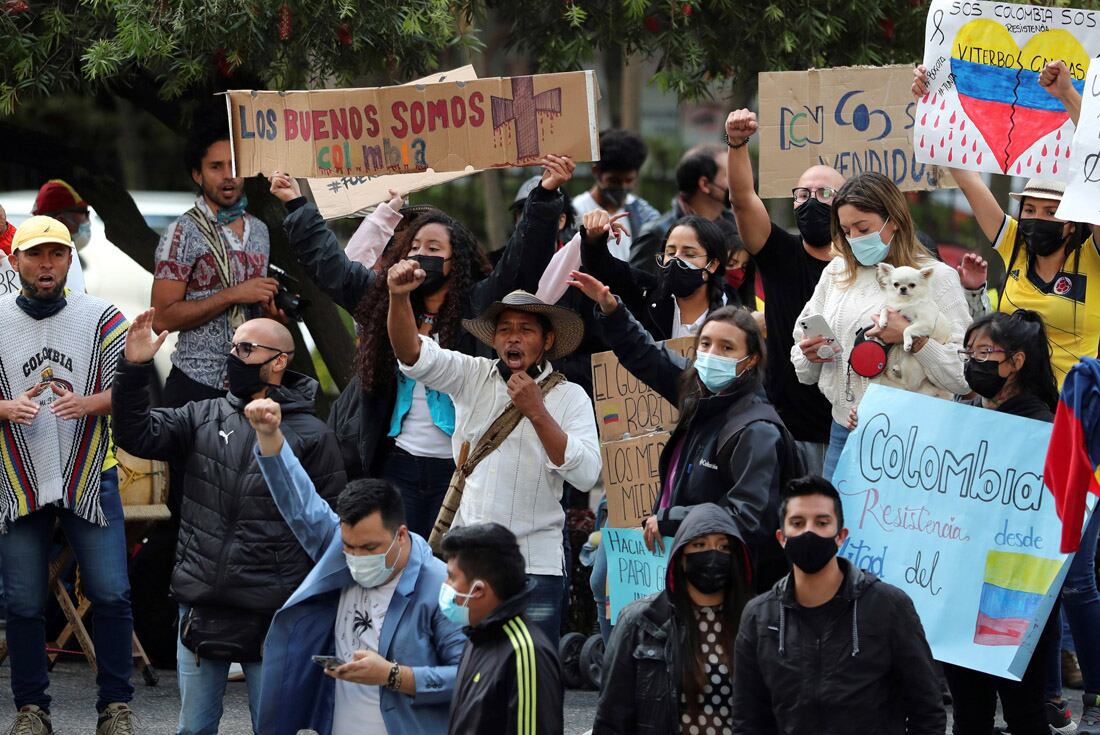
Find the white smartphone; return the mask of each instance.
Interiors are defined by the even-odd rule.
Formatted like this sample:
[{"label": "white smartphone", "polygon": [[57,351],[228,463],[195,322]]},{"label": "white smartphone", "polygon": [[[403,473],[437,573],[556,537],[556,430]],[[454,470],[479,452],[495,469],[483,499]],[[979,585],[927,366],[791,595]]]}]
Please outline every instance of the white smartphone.
[{"label": "white smartphone", "polygon": [[799,323],[803,331],[803,339],[809,339],[819,337],[823,337],[831,343],[836,343],[836,337],[824,317],[820,315],[809,315],[799,320]]}]

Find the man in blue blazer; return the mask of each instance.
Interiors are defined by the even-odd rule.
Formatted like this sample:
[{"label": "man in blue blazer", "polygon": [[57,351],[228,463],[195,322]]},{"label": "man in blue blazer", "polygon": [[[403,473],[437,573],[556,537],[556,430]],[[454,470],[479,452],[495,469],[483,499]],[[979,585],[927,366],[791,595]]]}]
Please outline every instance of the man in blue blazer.
[{"label": "man in blue blazer", "polygon": [[[256,433],[258,463],[283,518],[317,565],[274,618],[264,646],[264,671],[260,700],[259,731],[267,735],[294,735],[299,729],[310,728],[323,735],[371,733],[441,735],[447,732],[449,710],[457,669],[466,640],[459,627],[448,621],[438,609],[439,590],[446,575],[446,565],[434,558],[426,542],[406,528],[401,494],[386,481],[373,479],[351,481],[340,494],[335,514],[317,494],[311,481],[280,433],[281,412],[278,403],[264,398],[250,403],[244,410]],[[313,655],[334,656],[345,663],[324,669],[310,660]]]}]

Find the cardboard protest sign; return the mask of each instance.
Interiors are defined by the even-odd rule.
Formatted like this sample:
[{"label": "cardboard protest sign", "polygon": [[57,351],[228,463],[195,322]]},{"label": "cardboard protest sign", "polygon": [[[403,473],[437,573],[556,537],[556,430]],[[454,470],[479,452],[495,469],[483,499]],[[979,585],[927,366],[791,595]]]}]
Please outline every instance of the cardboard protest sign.
[{"label": "cardboard protest sign", "polygon": [[607,501],[608,525],[617,528],[637,528],[651,513],[661,486],[659,471],[660,456],[671,434],[662,431],[631,438],[608,442],[601,444],[603,486]]},{"label": "cardboard protest sign", "polygon": [[917,161],[965,169],[1063,180],[1067,178],[1073,127],[1061,103],[1038,84],[1039,74],[1049,60],[1064,60],[1078,90],[1082,89],[1090,57],[1100,55],[1100,12],[985,1],[932,0],[926,24],[924,64],[928,68],[929,92],[918,104],[913,135]]},{"label": "cardboard protest sign", "polygon": [[[426,172],[420,173],[328,178],[312,178],[307,180],[319,211],[324,219],[331,219],[366,214],[366,210],[390,198],[388,192],[392,189],[404,195],[462,178],[479,171],[460,171],[447,173]],[[474,80],[477,76],[472,64],[460,68],[418,79],[403,86],[423,84]]]},{"label": "cardboard protest sign", "polygon": [[446,172],[532,164],[548,153],[572,156],[578,162],[598,159],[597,85],[594,73],[587,71],[391,87],[287,92],[237,90],[226,93],[232,139],[234,176],[248,176],[280,170],[299,177],[357,176],[431,171]]},{"label": "cardboard protest sign", "polygon": [[1089,66],[1084,87],[1079,123],[1072,138],[1072,154],[1067,169],[1069,180],[1066,190],[1057,210],[1057,216],[1068,221],[1100,224],[1100,124],[1100,63],[1094,62]]},{"label": "cardboard protest sign", "polygon": [[841,495],[849,536],[839,554],[906,592],[915,604],[935,659],[1019,681],[1028,663],[1068,569],[1068,556],[1059,553],[1061,529],[1052,495],[1043,483],[1043,463],[1052,428],[1050,424],[872,384],[859,405],[859,427],[849,436],[833,479]]},{"label": "cardboard protest sign", "polygon": [[[671,430],[678,420],[678,411],[647,385],[639,380],[623,366],[612,351],[592,354],[593,395],[601,441],[613,441],[628,436],[637,436],[660,429]],[[692,336],[667,341],[662,344],[683,356],[690,356],[694,341]]]},{"label": "cardboard protest sign", "polygon": [[912,131],[916,104],[909,90],[912,82],[912,66],[888,66],[884,67],[846,67],[805,71],[760,73],[758,77],[760,140],[759,189],[761,197],[789,197],[801,174],[809,167],[820,164],[831,166],[846,177],[869,171],[879,172],[889,177],[903,190],[924,190],[953,185],[953,181],[940,169],[917,161],[913,156]]},{"label": "cardboard protest sign", "polygon": [[652,552],[646,548],[642,530],[638,528],[604,528],[601,533],[601,545],[607,554],[607,583],[609,593],[610,621],[613,626],[621,609],[636,600],[664,590],[667,565],[673,539],[663,536],[664,552],[657,548]]}]

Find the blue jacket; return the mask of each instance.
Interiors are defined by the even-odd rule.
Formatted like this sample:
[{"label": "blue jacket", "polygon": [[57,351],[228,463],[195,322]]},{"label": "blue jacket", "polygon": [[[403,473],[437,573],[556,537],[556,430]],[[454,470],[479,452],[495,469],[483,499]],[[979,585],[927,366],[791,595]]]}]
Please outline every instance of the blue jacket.
[{"label": "blue jacket", "polygon": [[[263,457],[256,451],[258,463],[274,499],[290,528],[317,565],[275,616],[265,642],[258,732],[268,735],[295,735],[299,729],[312,728],[322,735],[332,732],[335,682],[310,660],[313,654],[331,654],[334,650],[334,627],[341,590],[354,583],[347,568],[337,516],[319,496],[295,455],[285,442],[278,456]],[[446,566],[432,555],[426,541],[413,533],[411,554],[395,590],[381,630],[379,653],[385,658],[413,668],[416,686],[415,698],[380,687],[380,707],[389,733],[440,735],[447,733],[450,706],[458,666],[466,641],[461,629],[448,621],[438,610],[438,593],[446,574]]]}]

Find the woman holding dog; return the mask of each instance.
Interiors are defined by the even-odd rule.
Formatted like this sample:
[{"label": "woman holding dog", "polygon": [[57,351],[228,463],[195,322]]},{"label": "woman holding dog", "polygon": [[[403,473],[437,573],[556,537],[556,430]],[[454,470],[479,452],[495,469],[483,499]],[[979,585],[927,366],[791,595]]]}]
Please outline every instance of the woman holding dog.
[{"label": "woman holding dog", "polygon": [[[968,201],[978,223],[1004,261],[1006,273],[999,296],[998,311],[1012,313],[1024,308],[1042,315],[1053,371],[1059,389],[1069,370],[1083,357],[1096,357],[1100,340],[1100,248],[1096,245],[1100,227],[1057,219],[1056,213],[1066,187],[1061,181],[1030,179],[1022,192],[1009,195],[1020,203],[1017,219],[1003,211],[978,172],[951,170]],[[1100,599],[1094,571],[1100,515],[1095,512],[1065,580],[1062,595],[1066,619],[1073,636],[1085,690],[1080,725],[1081,733],[1100,733],[1100,627]],[[1060,732],[1069,732],[1072,725],[1062,691],[1061,645],[1048,656],[1046,686],[1048,723]],[[1074,124],[1078,123],[1082,102],[1063,61],[1049,62],[1040,73],[1039,84],[1061,102]],[[927,92],[926,69],[918,65],[911,92],[919,98]]]},{"label": "woman holding dog", "polygon": [[[923,269],[919,279],[906,282],[904,298],[911,296],[909,283],[913,283],[913,295],[925,298],[938,312],[931,315],[933,328],[912,337],[908,352],[890,357],[890,365],[909,357],[908,370],[917,374],[907,387],[918,392],[945,397],[969,392],[957,353],[962,347],[962,338],[971,318],[957,272],[934,258],[916,239],[914,226],[903,195],[888,177],[871,171],[849,179],[835,195],[831,210],[834,258],[824,270],[813,295],[796,322],[791,359],[801,383],[816,384],[832,404],[833,421],[825,463],[825,476],[830,479],[850,431],[850,417],[870,382],[887,382],[888,350],[904,351],[904,332],[909,323],[896,309],[888,309],[885,326],[877,326],[885,304],[901,292],[892,279],[880,280],[880,263],[896,268]],[[803,323],[816,314],[824,318],[835,339],[804,334]]]}]

